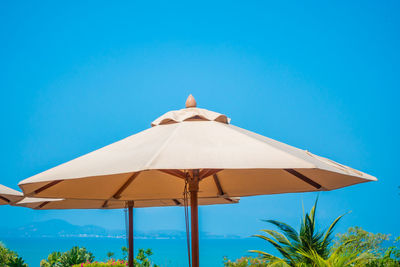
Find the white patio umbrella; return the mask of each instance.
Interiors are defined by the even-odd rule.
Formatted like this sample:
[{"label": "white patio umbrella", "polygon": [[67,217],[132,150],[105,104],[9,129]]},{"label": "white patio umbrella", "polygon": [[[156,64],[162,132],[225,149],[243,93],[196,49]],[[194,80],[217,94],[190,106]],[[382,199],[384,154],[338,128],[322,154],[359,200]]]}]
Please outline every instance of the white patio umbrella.
[{"label": "white patio umbrella", "polygon": [[23,194],[20,192],[5,186],[0,184],[0,205],[5,205],[14,203],[20,201],[22,198],[23,200]]},{"label": "white patio umbrella", "polygon": [[189,96],[185,109],[168,112],[154,121],[152,127],[122,140],[21,181],[19,185],[27,196],[58,198],[89,199],[109,200],[113,199],[124,200],[172,199],[181,197],[186,183],[189,187],[191,203],[192,266],[199,267],[198,240],[198,197],[236,197],[269,194],[331,190],[355,184],[377,180],[374,177],[330,160],[243,129],[232,125],[225,115],[196,107],[193,96]]}]

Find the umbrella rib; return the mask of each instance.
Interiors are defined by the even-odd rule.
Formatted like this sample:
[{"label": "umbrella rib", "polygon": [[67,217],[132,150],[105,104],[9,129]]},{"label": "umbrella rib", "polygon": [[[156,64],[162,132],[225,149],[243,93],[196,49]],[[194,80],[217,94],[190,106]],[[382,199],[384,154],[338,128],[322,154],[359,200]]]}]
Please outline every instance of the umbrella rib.
[{"label": "umbrella rib", "polygon": [[213,174],[213,178],[215,183],[218,190],[218,194],[219,196],[223,196],[225,194],[220,183],[219,178],[218,180],[218,176],[217,174]]},{"label": "umbrella rib", "polygon": [[5,197],[1,196],[0,195],[0,199],[1,199],[7,202],[8,203],[12,202],[11,201]]},{"label": "umbrella rib", "polygon": [[[113,198],[118,199],[122,196],[121,195],[123,192],[133,181],[140,173],[141,172],[136,172],[132,174],[127,180],[118,190],[113,196]],[[106,202],[105,204],[107,204]]]},{"label": "umbrella rib", "polygon": [[185,179],[186,177],[185,173],[179,170],[174,170],[162,169],[158,170],[165,173],[166,173],[179,178]]},{"label": "umbrella rib", "polygon": [[237,202],[230,198],[226,197],[227,198],[223,198],[225,199],[232,203],[237,203]]},{"label": "umbrella rib", "polygon": [[34,191],[34,194],[38,194],[43,191],[63,181],[64,180],[55,180],[57,181],[53,181],[45,185]]},{"label": "umbrella rib", "polygon": [[108,201],[110,200],[105,200],[102,206],[102,208],[106,208],[108,205]]},{"label": "umbrella rib", "polygon": [[[218,195],[220,196],[224,196],[225,194],[225,192],[223,190],[217,174],[215,173],[214,172],[213,177],[214,181],[218,190]],[[222,197],[226,200],[232,203],[236,203],[237,202],[232,199],[228,197]]]},{"label": "umbrella rib", "polygon": [[36,209],[40,209],[44,207],[46,205],[50,203],[49,201],[46,201],[44,202],[39,205],[38,204],[38,208],[37,206]]},{"label": "umbrella rib", "polygon": [[300,179],[317,189],[321,189],[322,187],[321,185],[304,175],[293,169],[284,169],[284,170]]},{"label": "umbrella rib", "polygon": [[174,203],[178,206],[181,206],[182,204],[179,200],[175,199],[173,199]]},{"label": "umbrella rib", "polygon": [[223,169],[202,169],[199,174],[199,178],[202,179],[206,178],[207,177],[215,174],[222,170]]}]

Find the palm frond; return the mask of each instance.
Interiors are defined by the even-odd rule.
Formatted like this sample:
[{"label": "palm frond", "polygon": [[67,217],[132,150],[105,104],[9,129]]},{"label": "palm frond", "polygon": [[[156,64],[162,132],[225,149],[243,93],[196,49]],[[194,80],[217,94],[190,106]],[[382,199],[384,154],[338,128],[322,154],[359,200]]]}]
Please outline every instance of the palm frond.
[{"label": "palm frond", "polygon": [[336,218],[326,231],[323,241],[324,245],[325,244],[330,241],[329,239],[333,232],[333,230],[336,225],[344,215],[348,214],[346,213]]},{"label": "palm frond", "polygon": [[319,195],[318,195],[314,204],[310,212],[310,219],[314,226],[315,226],[315,218],[316,210],[318,202]]},{"label": "palm frond", "polygon": [[267,253],[263,251],[257,250],[251,250],[248,252],[254,253],[258,253],[262,259],[268,261],[268,266],[271,267],[275,266],[278,267],[290,267],[290,265],[286,262],[287,261],[271,254]]},{"label": "palm frond", "polygon": [[266,252],[258,250],[249,250],[249,252],[254,253],[256,253],[260,255],[263,259],[272,260],[282,260],[282,259]]},{"label": "palm frond", "polygon": [[279,228],[284,234],[287,238],[292,240],[296,242],[300,242],[298,233],[294,228],[287,224],[279,221],[273,220],[262,220],[264,221],[272,224]]},{"label": "palm frond", "polygon": [[292,245],[290,241],[282,234],[278,232],[273,230],[268,230],[264,229],[260,231],[267,233],[267,234],[271,235],[274,238],[280,243],[285,245],[290,246]]},{"label": "palm frond", "polygon": [[277,242],[270,238],[266,236],[260,235],[253,235],[253,237],[257,237],[263,239],[268,242],[272,245],[280,252],[282,256],[288,259],[292,260],[292,258],[289,252],[289,251],[277,243]]},{"label": "palm frond", "polygon": [[[318,204],[318,196],[315,202],[309,213],[304,212],[304,206],[302,219],[300,223],[300,228],[298,232],[288,224],[274,220],[263,220],[277,227],[280,231],[270,230],[261,230],[265,235],[254,235],[268,242],[278,250],[282,256],[282,260],[287,264],[294,267],[307,266],[329,267],[334,266],[349,266],[343,263],[352,260],[358,256],[346,251],[347,254],[332,251],[329,246],[331,242],[332,236],[334,229],[337,224],[345,214],[338,217],[333,221],[326,231],[320,231],[316,221],[316,216]],[[277,262],[276,266],[281,266],[279,260],[271,258],[271,262]],[[361,260],[354,260],[354,264],[363,261]]]}]

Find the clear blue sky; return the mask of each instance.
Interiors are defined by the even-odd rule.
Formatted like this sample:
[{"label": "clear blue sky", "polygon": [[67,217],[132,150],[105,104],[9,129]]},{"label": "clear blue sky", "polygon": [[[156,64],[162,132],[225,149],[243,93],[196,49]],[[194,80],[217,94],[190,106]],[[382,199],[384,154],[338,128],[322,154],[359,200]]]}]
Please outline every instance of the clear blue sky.
[{"label": "clear blue sky", "polygon": [[[194,95],[200,107],[227,114],[235,125],[332,159],[376,176],[380,181],[320,194],[319,216],[322,224],[347,211],[353,211],[343,219],[338,229],[343,232],[347,227],[357,225],[369,230],[400,235],[398,224],[400,220],[399,135],[400,18],[398,1],[317,1],[304,3],[280,1],[276,3],[261,1],[203,1],[195,3],[163,1],[158,2],[140,1],[74,1],[1,1],[0,6],[0,61],[1,171],[0,183],[16,189],[18,181],[147,128],[152,120],[169,110],[182,108],[189,93]],[[301,214],[301,202],[310,207],[317,194],[307,193],[243,198],[239,205],[205,207],[200,209],[200,230],[216,233],[250,235],[265,226],[259,219],[280,219],[296,225]],[[124,228],[123,211],[38,211],[2,206],[0,226],[17,225],[56,218],[76,224],[94,224],[109,228]],[[137,210],[135,221],[137,230],[184,229],[183,210],[179,208],[154,208]]]}]

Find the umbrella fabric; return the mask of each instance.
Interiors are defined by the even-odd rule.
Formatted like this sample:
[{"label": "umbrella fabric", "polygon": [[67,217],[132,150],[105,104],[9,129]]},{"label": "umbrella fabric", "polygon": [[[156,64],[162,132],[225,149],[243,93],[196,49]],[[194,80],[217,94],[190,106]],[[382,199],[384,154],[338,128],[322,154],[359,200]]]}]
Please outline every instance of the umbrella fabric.
[{"label": "umbrella fabric", "polygon": [[23,198],[23,194],[20,192],[7,187],[0,184],[0,205],[4,205],[13,203],[19,201]]},{"label": "umbrella fabric", "polygon": [[[141,200],[162,199],[179,199],[183,192],[190,192],[191,215],[192,262],[194,267],[199,267],[198,197],[221,197],[225,198],[269,194],[331,190],[355,184],[377,180],[374,177],[333,161],[293,147],[232,125],[225,115],[203,109],[197,108],[193,97],[189,96],[185,109],[169,112],[154,121],[151,128],[39,174],[22,181],[18,184],[27,196],[53,198],[108,200],[127,200],[130,204],[129,213],[132,218],[132,202]],[[133,267],[133,246],[130,242],[129,266]],[[130,231],[129,240],[133,243],[133,235]],[[129,229],[133,228],[131,219]]]},{"label": "umbrella fabric", "polygon": [[[67,199],[34,198],[27,197],[16,203],[12,205],[30,208],[39,210],[62,209],[121,209],[127,207],[126,201],[112,200],[106,202],[101,200],[89,200]],[[155,207],[170,206],[184,206],[184,199],[172,199],[170,200],[144,200],[134,201],[133,208]],[[229,204],[239,203],[239,198],[233,198],[229,199],[221,198],[199,198],[199,205]]]},{"label": "umbrella fabric", "polygon": [[199,108],[188,108],[169,112],[154,121],[151,128],[24,180],[19,185],[26,195],[39,197],[99,199],[140,200],[181,198],[185,182],[186,170],[200,169],[199,197],[208,197],[225,196],[234,197],[269,194],[331,190],[355,184],[376,180],[375,177],[322,157],[313,154],[306,150],[299,149],[232,125],[225,115]]}]

